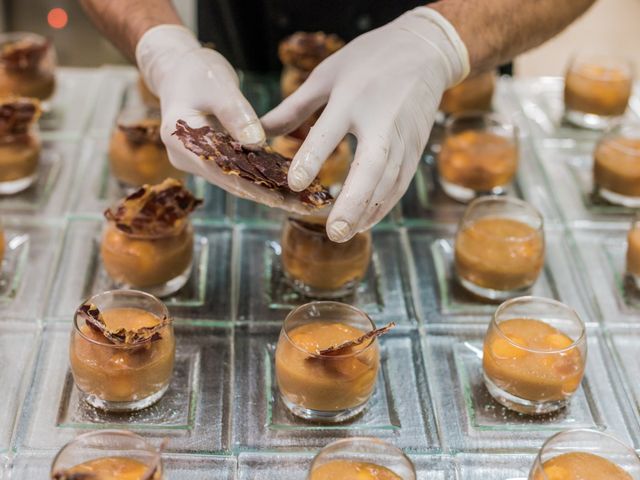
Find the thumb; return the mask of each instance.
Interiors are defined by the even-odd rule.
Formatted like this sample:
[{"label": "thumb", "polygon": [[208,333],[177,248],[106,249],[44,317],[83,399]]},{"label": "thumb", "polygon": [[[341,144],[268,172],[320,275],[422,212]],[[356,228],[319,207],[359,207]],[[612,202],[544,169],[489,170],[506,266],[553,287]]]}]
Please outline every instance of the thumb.
[{"label": "thumb", "polygon": [[225,93],[223,98],[219,99],[217,103],[212,110],[223,127],[238,141],[243,144],[262,144],[266,141],[264,129],[253,108],[243,95],[238,87],[234,85],[229,88]]}]

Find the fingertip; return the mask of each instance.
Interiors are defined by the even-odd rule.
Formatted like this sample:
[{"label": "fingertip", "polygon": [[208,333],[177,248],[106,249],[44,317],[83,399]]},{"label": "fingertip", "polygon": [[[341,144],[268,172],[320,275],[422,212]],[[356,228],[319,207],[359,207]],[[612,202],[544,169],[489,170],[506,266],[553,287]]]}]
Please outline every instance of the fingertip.
[{"label": "fingertip", "polygon": [[259,120],[256,118],[247,124],[243,127],[241,127],[237,135],[236,139],[243,144],[254,144],[259,145],[263,144],[266,140],[265,132]]},{"label": "fingertip", "polygon": [[347,221],[340,219],[336,220],[330,221],[327,224],[327,234],[330,240],[337,243],[343,243],[351,239],[355,234],[351,225]]}]

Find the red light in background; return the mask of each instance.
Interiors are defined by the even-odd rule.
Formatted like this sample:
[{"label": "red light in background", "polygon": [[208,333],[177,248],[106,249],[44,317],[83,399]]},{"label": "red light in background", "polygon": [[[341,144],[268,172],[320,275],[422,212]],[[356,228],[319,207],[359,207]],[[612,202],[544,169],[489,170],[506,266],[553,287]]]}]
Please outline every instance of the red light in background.
[{"label": "red light in background", "polygon": [[62,8],[53,8],[48,12],[47,19],[48,23],[52,28],[57,29],[62,29],[67,25],[68,21],[68,16],[66,11]]}]

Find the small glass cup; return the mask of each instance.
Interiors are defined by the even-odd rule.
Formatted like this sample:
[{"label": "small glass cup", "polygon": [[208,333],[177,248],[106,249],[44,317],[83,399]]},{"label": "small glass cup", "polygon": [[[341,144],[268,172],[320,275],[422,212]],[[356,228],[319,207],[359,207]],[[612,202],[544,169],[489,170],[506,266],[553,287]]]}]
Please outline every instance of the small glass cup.
[{"label": "small glass cup", "polygon": [[496,114],[477,112],[472,112],[451,116],[447,121],[445,127],[445,137],[437,161],[440,184],[447,195],[456,200],[465,203],[481,195],[504,193],[516,173],[518,162],[518,151],[517,128],[502,119]]},{"label": "small glass cup", "polygon": [[528,477],[529,480],[553,480],[557,478],[593,478],[611,480],[640,480],[640,459],[632,447],[626,445],[611,435],[599,431],[584,429],[573,429],[560,432],[547,439],[538,453]]},{"label": "small glass cup", "polygon": [[100,332],[86,324],[84,318],[76,312],[70,346],[70,364],[74,380],[83,398],[89,405],[102,410],[114,412],[131,412],[146,408],[160,400],[169,387],[173,371],[175,356],[175,340],[171,318],[165,305],[156,298],[147,293],[133,290],[113,290],[96,295],[85,302],[97,306],[107,322],[110,316],[118,327],[135,326],[148,326],[151,318],[168,319],[169,323],[158,332],[159,338],[154,337],[145,342],[133,344],[115,344],[106,339]]},{"label": "small glass cup", "polygon": [[528,293],[540,275],[544,262],[544,233],[542,216],[533,206],[522,200],[510,197],[487,196],[476,199],[468,206],[458,227],[455,242],[455,268],[459,282],[467,290],[473,294],[489,300],[504,300]]},{"label": "small glass cup", "polygon": [[38,125],[35,121],[23,132],[12,134],[0,135],[0,196],[17,194],[29,188],[37,179],[42,147]]},{"label": "small glass cup", "polygon": [[[334,441],[323,448],[315,457],[309,469],[308,480],[334,480],[340,478],[378,478],[404,480],[416,480],[416,472],[411,460],[398,448],[386,442],[375,438],[361,437],[355,437]],[[370,472],[369,476],[360,477],[362,471]]]},{"label": "small glass cup", "polygon": [[582,381],[586,362],[587,352],[586,332],[584,324],[575,311],[567,306],[554,300],[538,297],[521,297],[506,301],[498,307],[489,325],[484,342],[483,359],[484,381],[489,392],[497,402],[512,410],[531,415],[547,414],[566,406]]},{"label": "small glass cup", "polygon": [[52,96],[55,89],[55,77],[56,53],[51,41],[35,33],[22,32],[0,33],[0,97],[15,96],[20,96],[36,98],[40,100],[47,100]]},{"label": "small glass cup", "polygon": [[147,184],[157,184],[170,177],[182,179],[186,176],[185,172],[177,169],[171,164],[165,147],[160,136],[160,112],[156,109],[144,107],[131,107],[122,111],[117,118],[116,125],[112,134],[109,147],[109,162],[111,173],[118,181],[123,189],[128,190]]},{"label": "small glass cup", "polygon": [[336,243],[330,240],[326,233],[325,219],[313,217],[289,218],[284,223],[281,239],[282,263],[285,275],[294,289],[306,296],[318,298],[341,298],[353,292],[367,273],[372,253],[372,237],[370,231],[359,233],[345,243]]},{"label": "small glass cup", "polygon": [[468,112],[491,111],[492,107],[492,100],[495,87],[495,71],[487,71],[466,79],[459,84],[445,91],[440,104],[440,110],[447,115],[458,114]]},{"label": "small glass cup", "polygon": [[569,64],[565,78],[564,98],[565,106],[565,117],[570,123],[583,128],[600,130],[607,127],[612,120],[623,115],[626,109],[631,94],[633,81],[633,63],[627,59],[611,55],[585,54],[580,54],[573,57]]},{"label": "small glass cup", "polygon": [[162,459],[160,451],[152,446],[142,437],[129,431],[119,430],[102,430],[81,434],[61,448],[53,460],[50,472],[50,478],[54,479],[65,478],[94,478],[89,474],[94,474],[96,478],[102,478],[106,474],[116,476],[116,473],[129,480],[161,480],[163,473]]},{"label": "small glass cup", "polygon": [[596,146],[594,153],[594,186],[597,193],[608,202],[633,208],[640,208],[640,123],[624,122],[613,126],[600,140]]},{"label": "small glass cup", "polygon": [[374,329],[375,325],[368,315],[353,306],[337,302],[323,301],[307,303],[293,310],[285,319],[275,353],[275,372],[281,398],[288,409],[295,415],[307,420],[335,423],[350,419],[362,412],[373,392],[380,363],[379,347],[376,339],[355,347],[343,354],[320,354],[321,350],[356,338]]},{"label": "small glass cup", "polygon": [[135,234],[129,234],[119,229],[111,222],[107,222],[103,234],[101,244],[101,256],[104,267],[110,277],[121,287],[140,289],[162,298],[173,294],[180,290],[187,282],[191,274],[192,269],[194,245],[194,232],[190,221],[186,220],[183,225],[170,234],[160,236]]},{"label": "small glass cup", "polygon": [[632,279],[637,288],[640,289],[640,215],[636,215],[632,223],[629,231],[627,237],[626,268],[627,273]]}]

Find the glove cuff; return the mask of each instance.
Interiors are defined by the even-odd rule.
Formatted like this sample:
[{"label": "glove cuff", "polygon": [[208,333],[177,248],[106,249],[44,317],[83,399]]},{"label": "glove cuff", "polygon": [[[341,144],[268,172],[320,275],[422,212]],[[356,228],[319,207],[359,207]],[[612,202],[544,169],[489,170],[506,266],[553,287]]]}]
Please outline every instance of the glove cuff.
[{"label": "glove cuff", "polygon": [[[466,78],[470,71],[469,55],[466,47],[455,28],[443,15],[431,8],[423,6],[413,9],[397,19],[403,21],[405,27],[438,50],[445,61],[448,72],[448,87],[454,86]],[[438,29],[441,35],[433,35],[433,29]]]},{"label": "glove cuff", "polygon": [[174,62],[187,53],[200,48],[200,43],[189,29],[180,25],[164,24],[153,27],[145,32],[136,46],[135,55],[138,67],[147,85],[153,93],[157,95],[163,80],[171,69]]}]

